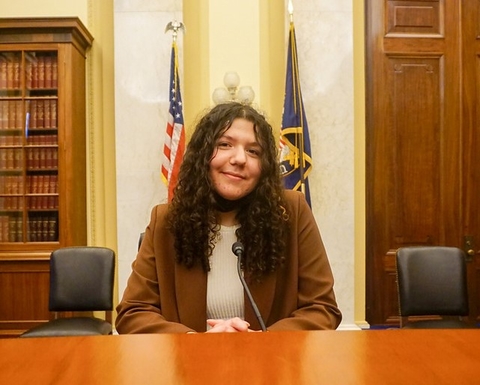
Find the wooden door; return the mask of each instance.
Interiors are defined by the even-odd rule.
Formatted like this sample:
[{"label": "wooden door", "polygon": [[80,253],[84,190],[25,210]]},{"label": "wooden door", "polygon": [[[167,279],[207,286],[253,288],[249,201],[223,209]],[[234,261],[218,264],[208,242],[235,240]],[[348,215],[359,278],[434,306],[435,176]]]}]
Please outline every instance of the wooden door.
[{"label": "wooden door", "polygon": [[366,310],[367,320],[371,325],[393,325],[399,322],[394,256],[397,248],[410,245],[445,245],[461,247],[468,251],[468,272],[471,319],[479,320],[480,304],[480,156],[479,122],[477,116],[480,106],[480,8],[478,0],[402,0],[366,0],[367,111],[367,306]]}]

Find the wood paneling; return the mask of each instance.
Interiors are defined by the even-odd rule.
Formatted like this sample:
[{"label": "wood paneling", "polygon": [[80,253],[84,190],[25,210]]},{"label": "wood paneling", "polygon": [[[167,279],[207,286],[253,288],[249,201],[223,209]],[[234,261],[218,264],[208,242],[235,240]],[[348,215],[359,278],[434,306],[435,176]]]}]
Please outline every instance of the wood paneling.
[{"label": "wood paneling", "polygon": [[417,35],[428,34],[435,35],[433,34],[441,35],[443,28],[442,20],[443,18],[443,1],[396,1],[392,0],[387,2],[387,35],[398,34],[413,34]]},{"label": "wood paneling", "polygon": [[[408,1],[368,0],[366,4],[367,33],[366,37],[367,57],[367,301],[367,321],[372,324],[398,324],[398,317],[394,257],[398,247],[413,245],[443,245],[456,246],[470,251],[468,267],[471,319],[479,319],[480,306],[478,261],[480,253],[480,169],[478,160],[479,138],[479,123],[477,115],[480,110],[479,29],[480,2],[474,0]],[[469,246],[465,243],[466,235],[474,244]]]}]

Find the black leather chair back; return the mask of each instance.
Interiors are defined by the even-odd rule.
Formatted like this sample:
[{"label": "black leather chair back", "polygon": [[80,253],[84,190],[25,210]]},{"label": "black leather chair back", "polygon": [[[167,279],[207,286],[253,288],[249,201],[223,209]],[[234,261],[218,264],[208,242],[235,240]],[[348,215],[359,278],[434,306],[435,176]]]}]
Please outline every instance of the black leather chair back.
[{"label": "black leather chair back", "polygon": [[91,246],[87,247],[69,247],[56,250],[51,254],[50,265],[50,286],[49,311],[88,311],[113,310],[113,299],[115,256],[113,251],[107,248]]},{"label": "black leather chair back", "polygon": [[[404,247],[397,250],[396,257],[397,280],[399,299],[400,317],[433,315],[440,316],[467,316],[469,312],[468,302],[466,260],[463,250],[454,247],[430,246],[428,247]],[[442,326],[433,322],[426,322],[422,324],[417,322],[417,326],[436,327]],[[449,326],[445,323],[446,327],[459,327],[462,325],[454,322]]]},{"label": "black leather chair back", "polygon": [[49,310],[55,312],[79,312],[106,311],[106,320],[90,316],[58,317],[54,319],[34,327],[24,332],[20,337],[24,338],[41,337],[107,335],[112,333],[113,290],[114,286],[115,262],[115,252],[109,248],[88,246],[89,247],[67,247],[56,250],[51,253],[50,264],[50,285]]}]

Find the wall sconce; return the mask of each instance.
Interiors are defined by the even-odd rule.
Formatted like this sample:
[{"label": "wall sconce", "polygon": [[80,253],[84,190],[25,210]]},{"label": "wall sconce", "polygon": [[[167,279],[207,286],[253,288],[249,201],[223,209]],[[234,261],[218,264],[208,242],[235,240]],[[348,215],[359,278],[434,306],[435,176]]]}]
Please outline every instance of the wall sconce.
[{"label": "wall sconce", "polygon": [[251,86],[245,86],[239,87],[240,81],[239,75],[235,72],[227,72],[224,76],[224,82],[225,88],[221,87],[215,89],[212,95],[212,98],[215,104],[223,103],[229,101],[235,101],[246,104],[250,105],[254,100],[255,94]]}]

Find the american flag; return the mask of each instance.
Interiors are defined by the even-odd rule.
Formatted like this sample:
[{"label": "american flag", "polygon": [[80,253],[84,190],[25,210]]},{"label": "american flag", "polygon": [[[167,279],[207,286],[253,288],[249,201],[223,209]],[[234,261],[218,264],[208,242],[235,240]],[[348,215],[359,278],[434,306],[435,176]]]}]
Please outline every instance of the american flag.
[{"label": "american flag", "polygon": [[311,204],[309,186],[307,178],[312,168],[312,163],[310,143],[307,120],[305,114],[300,84],[295,31],[294,25],[292,20],[290,27],[287,62],[285,95],[282,122],[282,127],[280,133],[280,161],[281,173],[283,177],[284,184],[287,189],[298,190],[303,192],[311,208]]},{"label": "american flag", "polygon": [[180,87],[180,80],[178,74],[178,67],[177,48],[175,40],[172,45],[170,79],[170,88],[169,95],[170,101],[167,125],[166,129],[161,172],[162,178],[168,189],[168,201],[172,201],[173,191],[177,183],[179,170],[183,157],[185,149],[185,132],[183,114],[183,108]]}]

